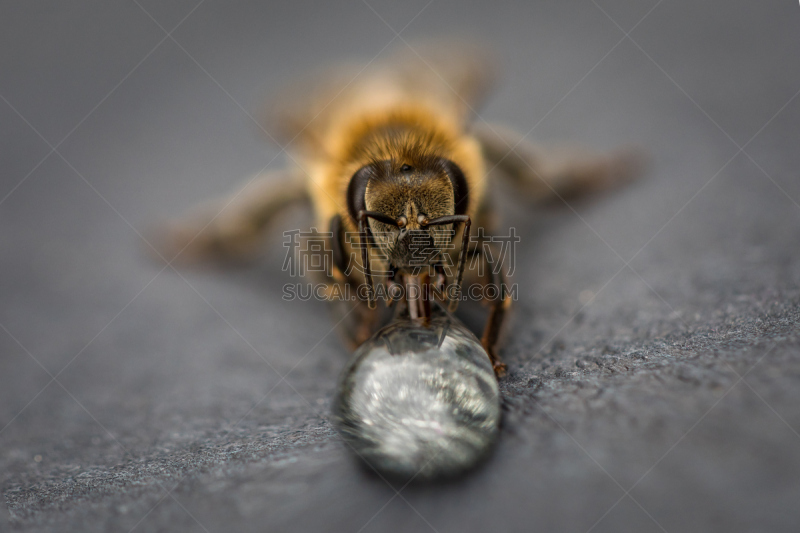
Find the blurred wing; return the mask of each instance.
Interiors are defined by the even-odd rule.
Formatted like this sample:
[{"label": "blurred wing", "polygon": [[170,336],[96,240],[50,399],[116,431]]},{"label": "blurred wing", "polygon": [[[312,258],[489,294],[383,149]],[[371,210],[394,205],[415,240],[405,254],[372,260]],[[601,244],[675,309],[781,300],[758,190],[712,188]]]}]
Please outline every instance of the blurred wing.
[{"label": "blurred wing", "polygon": [[364,64],[344,64],[319,70],[299,79],[277,95],[268,111],[268,125],[282,144],[293,141],[300,144],[318,145],[331,123],[342,113],[404,101],[423,102],[450,113],[461,123],[466,125],[474,111],[481,105],[496,80],[497,63],[486,48],[467,42],[449,40],[445,41],[424,41],[404,45],[384,58],[379,57]]}]

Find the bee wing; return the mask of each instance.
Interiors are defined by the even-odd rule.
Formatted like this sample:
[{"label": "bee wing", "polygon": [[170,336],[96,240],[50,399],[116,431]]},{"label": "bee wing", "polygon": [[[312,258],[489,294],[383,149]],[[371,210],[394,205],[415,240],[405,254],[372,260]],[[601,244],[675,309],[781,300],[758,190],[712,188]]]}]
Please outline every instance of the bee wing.
[{"label": "bee wing", "polygon": [[389,61],[395,73],[410,90],[424,98],[436,98],[435,104],[442,106],[454,105],[462,121],[466,122],[469,116],[482,105],[486,97],[494,86],[499,73],[498,60],[488,47],[475,42],[459,40],[428,40],[412,42],[397,50]]},{"label": "bee wing", "polygon": [[301,172],[292,170],[266,172],[252,177],[234,194],[198,207],[173,219],[159,223],[146,230],[148,247],[147,251],[157,259],[183,265],[211,261],[223,263],[240,263],[253,259],[263,243],[264,235],[273,220],[287,208],[308,201],[308,195]]},{"label": "bee wing", "polygon": [[340,116],[360,111],[368,111],[403,102],[425,103],[441,111],[450,113],[457,122],[465,124],[474,110],[480,106],[491,88],[496,77],[496,62],[486,48],[473,43],[451,40],[447,41],[421,41],[403,45],[394,52],[361,64],[342,64],[313,72],[289,85],[274,98],[267,114],[268,125],[282,144],[288,143],[309,144],[318,150],[330,124]]},{"label": "bee wing", "polygon": [[358,87],[357,81],[363,75],[362,68],[355,64],[340,64],[333,67],[313,70],[285,85],[271,100],[266,109],[266,126],[282,145],[312,141],[319,136],[329,123],[333,112],[347,102],[352,100],[354,89]]},{"label": "bee wing", "polygon": [[474,125],[473,133],[481,144],[487,163],[507,178],[517,191],[535,201],[549,201],[581,196],[606,190],[626,183],[642,175],[646,169],[649,159],[647,152],[638,146],[629,146],[606,152],[598,152],[570,145],[559,144],[548,146],[540,146],[529,141],[520,133],[505,127],[486,123]]}]

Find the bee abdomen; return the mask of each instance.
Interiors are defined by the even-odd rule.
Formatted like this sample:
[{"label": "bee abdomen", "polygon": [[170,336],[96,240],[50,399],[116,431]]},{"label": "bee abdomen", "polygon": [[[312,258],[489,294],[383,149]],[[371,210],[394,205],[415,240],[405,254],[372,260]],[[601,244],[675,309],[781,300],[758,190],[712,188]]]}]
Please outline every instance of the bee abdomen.
[{"label": "bee abdomen", "polygon": [[496,379],[488,357],[478,341],[464,326],[447,317],[434,318],[430,327],[425,327],[404,318],[384,328],[360,347],[343,373],[334,407],[334,420],[344,440],[362,460],[383,474],[406,479],[430,479],[454,476],[471,468],[488,455],[499,433],[500,413],[499,392]]}]

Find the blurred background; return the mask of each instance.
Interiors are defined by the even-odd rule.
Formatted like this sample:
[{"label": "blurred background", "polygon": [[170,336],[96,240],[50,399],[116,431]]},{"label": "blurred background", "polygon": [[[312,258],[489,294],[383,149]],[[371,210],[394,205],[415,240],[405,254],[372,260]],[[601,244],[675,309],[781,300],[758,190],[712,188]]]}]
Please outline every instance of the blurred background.
[{"label": "blurred background", "polygon": [[[798,128],[800,121],[800,5],[789,0],[745,1],[632,0],[459,2],[440,0],[263,3],[183,0],[4,2],[0,8],[0,489],[0,530],[243,531],[523,531],[792,531],[797,527],[800,465],[799,283],[800,199]],[[500,198],[504,226],[514,226],[520,236],[514,279],[521,289],[506,347],[505,422],[501,442],[492,460],[468,477],[442,486],[391,485],[357,467],[326,420],[336,378],[347,357],[323,302],[281,301],[285,250],[279,231],[265,242],[264,256],[255,266],[227,271],[172,269],[149,259],[142,236],[152,223],[228,192],[254,172],[283,165],[286,159],[254,122],[270,94],[300,73],[344,60],[374,61],[421,38],[444,35],[475,38],[495,47],[503,76],[477,119],[511,126],[537,141],[569,140],[602,150],[637,143],[652,154],[650,170],[639,182],[590,201],[536,208]],[[284,218],[285,228],[308,227],[306,212]]]}]

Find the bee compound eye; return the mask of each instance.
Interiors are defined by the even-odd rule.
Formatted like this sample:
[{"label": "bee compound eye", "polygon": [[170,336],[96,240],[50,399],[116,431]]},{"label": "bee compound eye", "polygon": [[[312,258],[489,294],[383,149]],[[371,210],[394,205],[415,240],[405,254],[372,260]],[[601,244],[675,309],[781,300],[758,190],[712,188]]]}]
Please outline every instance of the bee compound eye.
[{"label": "bee compound eye", "polygon": [[418,215],[417,220],[418,224],[423,227],[428,225],[429,221],[428,217],[424,215]]},{"label": "bee compound eye", "polygon": [[396,221],[396,223],[399,228],[405,228],[408,222],[406,217],[404,216],[400,216]]}]

